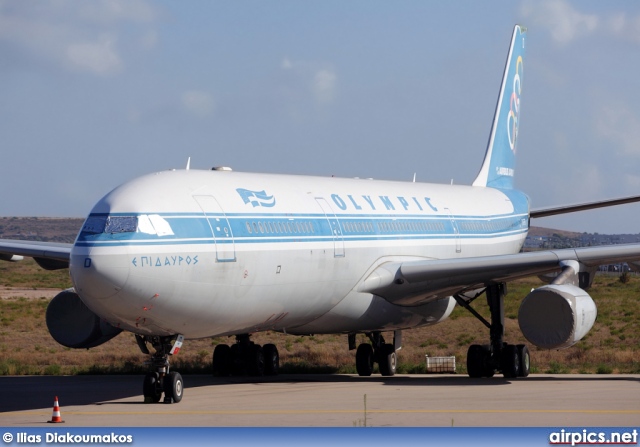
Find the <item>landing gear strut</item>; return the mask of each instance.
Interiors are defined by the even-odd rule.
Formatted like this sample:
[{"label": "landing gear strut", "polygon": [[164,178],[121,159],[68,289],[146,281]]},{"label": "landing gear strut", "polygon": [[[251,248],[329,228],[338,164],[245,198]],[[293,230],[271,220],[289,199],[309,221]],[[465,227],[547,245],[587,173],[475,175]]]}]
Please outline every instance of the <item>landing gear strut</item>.
[{"label": "landing gear strut", "polygon": [[[357,348],[356,355],[356,369],[359,376],[370,376],[374,368],[374,363],[378,363],[381,376],[393,376],[396,372],[397,363],[396,344],[399,344],[400,331],[394,331],[394,344],[387,344],[379,331],[364,333],[371,340],[371,344],[365,343],[360,344]],[[355,349],[355,338],[356,334],[349,334],[349,349]]]},{"label": "landing gear strut", "polygon": [[143,394],[145,403],[156,403],[160,401],[164,392],[164,403],[177,403],[181,401],[183,396],[183,380],[181,375],[175,371],[170,371],[169,366],[169,356],[176,354],[182,346],[183,336],[179,335],[174,341],[174,336],[144,336],[136,334],[136,340],[142,352],[146,354],[151,354],[146,343],[150,343],[156,352],[152,354],[149,363],[151,371],[145,375],[143,386]]},{"label": "landing gear strut", "polygon": [[506,378],[525,377],[529,375],[530,367],[530,355],[526,345],[510,345],[504,341],[504,295],[506,295],[506,287],[503,283],[488,286],[486,290],[487,300],[491,315],[491,323],[488,322],[469,305],[470,301],[466,301],[460,296],[454,297],[459,304],[468,310],[478,319],[490,329],[490,345],[470,345],[467,356],[467,368],[469,376],[474,378],[485,377],[491,377],[497,372],[501,372]]},{"label": "landing gear strut", "polygon": [[225,344],[217,345],[213,352],[212,365],[213,375],[219,377],[230,376],[252,376],[277,375],[279,370],[279,355],[276,346],[272,344],[267,344],[263,346],[258,345],[251,341],[248,334],[236,335],[236,343],[230,346]]}]

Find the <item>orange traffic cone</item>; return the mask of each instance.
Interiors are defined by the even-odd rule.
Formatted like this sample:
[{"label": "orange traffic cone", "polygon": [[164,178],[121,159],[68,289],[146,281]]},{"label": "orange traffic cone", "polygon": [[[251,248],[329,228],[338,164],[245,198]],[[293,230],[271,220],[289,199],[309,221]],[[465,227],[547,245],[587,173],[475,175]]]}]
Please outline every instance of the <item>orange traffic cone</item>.
[{"label": "orange traffic cone", "polygon": [[65,422],[61,419],[61,417],[60,409],[58,401],[58,397],[56,395],[53,408],[52,420],[46,422],[51,423],[61,423]]}]

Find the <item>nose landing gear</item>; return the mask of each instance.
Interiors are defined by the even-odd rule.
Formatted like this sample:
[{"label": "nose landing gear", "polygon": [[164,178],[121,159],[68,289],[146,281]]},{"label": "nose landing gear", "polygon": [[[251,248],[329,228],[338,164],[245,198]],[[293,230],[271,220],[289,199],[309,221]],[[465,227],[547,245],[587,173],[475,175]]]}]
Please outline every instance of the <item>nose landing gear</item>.
[{"label": "nose landing gear", "polygon": [[[184,336],[178,335],[175,341],[173,336],[168,337],[150,336],[144,336],[136,334],[136,340],[142,352],[151,356],[149,363],[151,371],[145,375],[143,386],[144,403],[155,403],[159,402],[164,394],[164,403],[177,403],[181,401],[183,396],[183,381],[182,377],[178,372],[169,370],[169,356],[177,354],[181,347]],[[147,343],[151,344],[155,350],[155,353],[151,355],[147,347]]]}]

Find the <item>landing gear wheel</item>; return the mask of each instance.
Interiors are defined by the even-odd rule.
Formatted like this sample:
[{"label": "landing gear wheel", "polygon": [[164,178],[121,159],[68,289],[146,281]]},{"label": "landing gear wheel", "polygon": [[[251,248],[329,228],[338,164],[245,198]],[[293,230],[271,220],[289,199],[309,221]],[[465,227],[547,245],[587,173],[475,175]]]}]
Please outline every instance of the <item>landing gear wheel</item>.
[{"label": "landing gear wheel", "polygon": [[519,377],[527,377],[530,372],[530,356],[529,351],[526,345],[520,344],[522,345],[517,345],[518,353],[519,354],[520,366]]},{"label": "landing gear wheel", "polygon": [[520,358],[517,346],[513,345],[505,345],[502,351],[502,371],[505,378],[514,378],[520,376]]},{"label": "landing gear wheel", "polygon": [[251,345],[248,354],[247,362],[248,370],[250,376],[263,376],[265,371],[265,361],[263,348],[259,345]]},{"label": "landing gear wheel", "polygon": [[393,345],[389,344],[384,344],[380,347],[379,354],[379,369],[382,376],[391,376],[395,375],[396,371],[397,363],[397,357],[395,349]]},{"label": "landing gear wheel", "polygon": [[178,372],[172,371],[164,377],[163,383],[165,396],[164,403],[176,403],[180,402],[183,396],[183,383],[182,376]]},{"label": "landing gear wheel", "polygon": [[483,377],[484,373],[484,357],[483,350],[482,346],[475,344],[477,345],[472,345],[468,348],[467,357],[467,367],[468,375],[472,378],[478,378]]},{"label": "landing gear wheel", "polygon": [[467,370],[470,377],[474,378],[489,377],[493,377],[494,371],[490,361],[491,359],[491,353],[489,345],[471,345],[468,350],[467,357]]},{"label": "landing gear wheel", "polygon": [[241,346],[237,343],[230,346],[230,372],[232,376],[241,376],[245,375],[245,367],[244,360],[242,354]]},{"label": "landing gear wheel", "polygon": [[279,354],[277,348],[274,344],[267,344],[263,346],[264,364],[264,375],[271,376],[278,375],[279,369]]},{"label": "landing gear wheel", "polygon": [[356,353],[356,369],[359,376],[371,376],[374,366],[374,353],[372,345],[367,343],[363,343],[358,346]]},{"label": "landing gear wheel", "polygon": [[216,346],[213,353],[212,362],[212,370],[213,376],[218,377],[225,377],[230,375],[231,369],[231,348],[225,344],[221,344]]},{"label": "landing gear wheel", "polygon": [[159,383],[159,374],[156,372],[150,372],[145,375],[143,386],[143,394],[145,403],[155,403],[159,402],[162,396],[162,388]]}]

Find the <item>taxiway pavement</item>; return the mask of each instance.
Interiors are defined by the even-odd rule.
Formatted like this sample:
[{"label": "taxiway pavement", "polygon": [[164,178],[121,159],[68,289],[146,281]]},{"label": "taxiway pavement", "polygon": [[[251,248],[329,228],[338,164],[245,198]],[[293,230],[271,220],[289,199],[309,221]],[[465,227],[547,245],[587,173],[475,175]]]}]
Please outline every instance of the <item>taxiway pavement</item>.
[{"label": "taxiway pavement", "polygon": [[184,399],[178,404],[144,404],[142,394],[143,376],[26,376],[0,377],[0,426],[41,426],[51,419],[54,397],[58,396],[62,418],[67,426],[208,426],[335,427],[372,426],[376,427],[493,426],[541,426],[545,427],[640,426],[640,375],[532,375],[525,379],[471,379],[466,376],[436,375],[398,375],[393,377],[340,375],[285,375],[257,380],[246,378],[215,378],[204,375],[185,375]]}]

